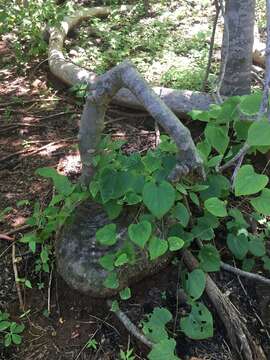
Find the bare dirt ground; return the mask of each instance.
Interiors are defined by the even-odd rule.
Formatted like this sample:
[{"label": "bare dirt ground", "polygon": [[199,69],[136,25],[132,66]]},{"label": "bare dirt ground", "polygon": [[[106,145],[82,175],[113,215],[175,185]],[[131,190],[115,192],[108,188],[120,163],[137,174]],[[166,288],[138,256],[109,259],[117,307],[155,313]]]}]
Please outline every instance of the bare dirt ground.
[{"label": "bare dirt ground", "polygon": [[[27,77],[21,76],[20,71],[13,64],[13,55],[6,43],[0,42],[0,212],[7,207],[12,208],[0,221],[0,234],[5,234],[16,240],[16,249],[19,260],[18,269],[21,278],[30,278],[34,288],[24,290],[23,295],[26,308],[30,311],[21,319],[14,279],[11,256],[11,240],[0,240],[0,308],[8,311],[13,319],[26,325],[21,346],[6,349],[0,344],[0,360],[17,359],[73,360],[82,359],[100,360],[119,359],[119,349],[126,350],[129,342],[137,359],[146,359],[147,348],[129,335],[123,326],[108,309],[104,301],[90,298],[70,289],[58,275],[56,269],[46,277],[38,279],[34,272],[34,259],[18,241],[26,230],[25,221],[32,211],[34,202],[38,200],[46,206],[52,194],[52,186],[46,181],[36,176],[35,171],[38,167],[50,166],[67,175],[75,182],[80,172],[80,165],[76,139],[80,115],[82,108],[67,90],[52,82],[48,74],[47,65],[32,64],[27,71]],[[171,264],[166,270],[135,285],[132,289],[133,297],[120,306],[136,325],[156,306],[167,306],[174,316],[174,322],[170,326],[171,331],[175,331],[180,317],[186,313],[188,305],[179,303],[177,296],[180,268]],[[270,318],[269,303],[256,293],[256,286],[227,273],[220,273],[215,279],[221,288],[231,299],[247,323],[250,330],[259,340],[270,358]],[[108,112],[105,132],[112,134],[114,138],[123,138],[128,140],[126,151],[144,151],[155,145],[155,132],[154,124],[147,114],[119,108],[112,106]],[[178,356],[183,359],[204,360],[231,360],[237,358],[231,351],[223,326],[206,297],[205,302],[213,312],[215,317],[215,335],[212,339],[196,342],[188,339],[178,331],[176,339]],[[91,337],[97,341],[97,349],[86,349],[85,344]],[[42,290],[36,290],[36,284],[42,280],[46,284]],[[29,203],[19,207],[18,201],[27,199]],[[49,307],[51,311],[50,316],[45,316],[44,311]],[[267,293],[267,289],[261,289],[258,294]]]}]

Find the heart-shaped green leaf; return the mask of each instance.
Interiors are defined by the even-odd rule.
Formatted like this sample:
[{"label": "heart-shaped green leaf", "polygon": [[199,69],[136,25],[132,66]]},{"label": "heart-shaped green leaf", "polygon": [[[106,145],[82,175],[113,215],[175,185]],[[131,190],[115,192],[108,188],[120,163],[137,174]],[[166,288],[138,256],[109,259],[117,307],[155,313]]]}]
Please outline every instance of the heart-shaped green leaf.
[{"label": "heart-shaped green leaf", "polygon": [[115,255],[113,254],[109,254],[102,256],[99,260],[100,265],[105,269],[109,271],[112,271],[114,268]]},{"label": "heart-shaped green leaf", "polygon": [[262,99],[262,94],[260,93],[254,93],[254,94],[242,96],[240,100],[239,106],[239,110],[243,113],[249,115],[254,115],[258,113]]},{"label": "heart-shaped green leaf", "polygon": [[113,289],[117,289],[119,286],[119,281],[117,277],[117,274],[114,272],[110,273],[109,273],[107,277],[104,281],[103,284],[106,288]]},{"label": "heart-shaped green leaf", "polygon": [[146,206],[153,215],[160,219],[170,210],[174,203],[175,199],[175,190],[170,183],[166,181],[162,181],[159,185],[151,182],[146,183],[143,189],[143,201]]},{"label": "heart-shaped green leaf", "polygon": [[243,165],[239,170],[235,179],[235,195],[237,196],[254,194],[260,191],[266,186],[268,182],[268,177],[265,175],[256,174],[252,165]]},{"label": "heart-shaped green leaf", "polygon": [[154,343],[158,343],[159,342],[163,339],[167,337],[167,331],[165,327],[168,322],[172,320],[172,315],[168,309],[164,308],[157,307],[153,310],[152,314],[148,315],[148,319],[142,322],[143,327],[142,328],[143,333]]},{"label": "heart-shaped green leaf", "polygon": [[217,249],[212,245],[206,245],[199,251],[200,266],[204,271],[208,272],[215,271],[219,271],[220,267],[220,255]]},{"label": "heart-shaped green leaf", "polygon": [[251,203],[255,210],[262,214],[267,216],[270,215],[270,189],[266,188],[264,189],[263,189],[259,197],[257,197],[251,200]]},{"label": "heart-shaped green leaf", "polygon": [[177,251],[179,250],[184,246],[185,242],[184,240],[180,238],[175,236],[172,236],[168,238],[169,248],[170,251]]},{"label": "heart-shaped green leaf", "polygon": [[195,340],[199,340],[214,336],[213,335],[213,320],[212,315],[205,305],[201,303],[193,303],[192,306],[191,313],[186,317],[182,318],[180,323],[182,331],[190,338]]},{"label": "heart-shaped green leaf", "polygon": [[43,167],[45,168],[38,168],[35,173],[43,177],[51,178],[57,191],[59,194],[63,194],[66,196],[70,195],[74,189],[74,187],[67,177],[58,173],[55,169],[47,167]]},{"label": "heart-shaped green leaf", "polygon": [[150,259],[153,260],[165,254],[168,249],[168,242],[164,240],[160,239],[156,237],[152,237],[149,242],[148,247],[148,248],[150,255]]},{"label": "heart-shaped green leaf", "polygon": [[270,146],[270,124],[268,120],[263,120],[259,121],[254,121],[250,127],[248,131],[248,135],[247,142],[250,146]]},{"label": "heart-shaped green leaf", "polygon": [[103,203],[105,203],[111,199],[117,199],[124,195],[124,194],[128,192],[132,185],[132,179],[129,173],[124,171],[115,171],[111,169],[105,168],[101,174],[100,183],[100,192]]},{"label": "heart-shaped green leaf", "polygon": [[229,138],[227,134],[228,132],[227,128],[225,127],[218,126],[212,123],[208,123],[205,130],[205,135],[207,140],[211,145],[213,148],[217,150],[220,154],[224,154],[228,146],[229,142]]},{"label": "heart-shaped green leaf", "polygon": [[129,287],[124,288],[123,290],[121,290],[119,294],[121,299],[124,300],[128,300],[131,296],[131,291]]},{"label": "heart-shaped green leaf", "polygon": [[251,236],[251,238],[248,245],[250,253],[255,256],[258,257],[262,257],[266,252],[265,243],[262,238],[260,238],[256,236]]},{"label": "heart-shaped green leaf", "polygon": [[126,253],[122,253],[122,254],[118,256],[114,264],[117,267],[123,266],[124,264],[128,263],[129,260],[127,255]]},{"label": "heart-shaped green leaf", "polygon": [[213,215],[219,217],[223,217],[227,216],[227,213],[226,206],[225,202],[221,200],[216,197],[212,197],[212,198],[207,199],[204,204],[206,209]]},{"label": "heart-shaped green leaf", "polygon": [[116,225],[114,224],[108,224],[99,229],[96,233],[96,238],[98,242],[102,245],[106,246],[110,246],[115,244],[117,240],[116,237]]},{"label": "heart-shaped green leaf", "polygon": [[194,300],[199,299],[202,294],[204,291],[206,283],[206,274],[200,269],[196,269],[187,275],[187,280],[185,284],[185,288],[188,295]]},{"label": "heart-shaped green leaf", "polygon": [[227,238],[227,243],[228,247],[233,254],[237,259],[242,260],[246,255],[249,249],[249,244],[248,239],[245,234],[241,234],[237,236],[236,236],[233,234],[229,234]]},{"label": "heart-shaped green leaf", "polygon": [[145,245],[148,240],[149,239],[152,232],[152,228],[151,223],[145,220],[144,220],[142,221],[141,221],[137,224],[133,224],[129,225],[128,229],[128,233],[131,240],[137,245],[143,249]]},{"label": "heart-shaped green leaf", "polygon": [[179,360],[179,358],[173,354],[175,353],[176,341],[173,339],[168,339],[164,338],[163,340],[153,345],[153,347],[151,351],[148,355],[148,359],[151,360],[165,360],[163,359],[170,360]]},{"label": "heart-shaped green leaf", "polygon": [[188,225],[190,216],[189,212],[186,208],[182,203],[178,202],[175,206],[172,211],[173,216],[177,219],[182,226],[185,227]]}]

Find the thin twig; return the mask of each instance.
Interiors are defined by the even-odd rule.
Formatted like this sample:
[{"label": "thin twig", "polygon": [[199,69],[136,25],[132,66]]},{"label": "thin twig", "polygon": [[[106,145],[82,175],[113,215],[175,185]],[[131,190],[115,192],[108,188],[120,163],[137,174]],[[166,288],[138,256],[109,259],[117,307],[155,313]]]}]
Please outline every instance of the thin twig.
[{"label": "thin twig", "polygon": [[14,275],[16,288],[19,301],[20,308],[23,312],[24,310],[24,304],[22,295],[20,285],[18,281],[19,278],[18,273],[16,255],[16,251],[15,242],[13,242],[12,245],[12,262]]},{"label": "thin twig", "polygon": [[11,237],[6,234],[0,234],[0,240],[12,241],[15,239]]},{"label": "thin twig", "polygon": [[52,313],[51,312],[51,289],[53,273],[53,267],[50,272],[49,282],[48,287],[48,292],[47,307],[48,314]]},{"label": "thin twig", "polygon": [[53,118],[54,118],[65,115],[74,114],[78,114],[78,112],[76,111],[70,111],[66,112],[60,112],[55,114],[51,114],[47,116],[39,117],[38,116],[38,120],[47,120]]},{"label": "thin twig", "polygon": [[216,11],[214,19],[211,37],[210,46],[208,56],[208,61],[205,76],[202,86],[202,91],[205,91],[209,75],[210,71],[212,58],[214,45],[216,31],[217,25],[218,20],[220,11],[220,6],[218,0],[215,0],[215,5]]},{"label": "thin twig", "polygon": [[61,100],[59,98],[55,99],[52,99],[48,98],[50,99],[37,99],[25,100],[21,99],[18,101],[15,100],[13,101],[2,103],[0,103],[0,107],[13,106],[19,106],[30,103],[37,102],[57,101]]},{"label": "thin twig", "polygon": [[76,138],[73,136],[68,138],[67,138],[52,142],[37,149],[36,150],[24,149],[14,153],[6,156],[0,159],[0,163],[10,159],[18,155],[24,154],[26,156],[30,156],[35,154],[39,152],[44,150],[49,147],[60,143],[74,140]]},{"label": "thin twig", "polygon": [[20,227],[14,229],[7,232],[7,233],[5,234],[9,236],[17,233],[28,229],[32,227],[32,225],[26,224],[24,225],[23,225]]},{"label": "thin twig", "polygon": [[243,153],[240,158],[239,158],[236,166],[235,166],[231,180],[232,187],[234,187],[235,183],[235,180],[237,176],[239,170],[241,166],[244,159],[245,154]]},{"label": "thin twig", "polygon": [[258,274],[251,273],[232,266],[223,262],[221,262],[221,268],[226,271],[233,273],[240,276],[245,277],[250,280],[257,281],[261,282],[265,284],[270,285],[270,279],[267,278]]},{"label": "thin twig", "polygon": [[[10,126],[23,127],[38,127],[42,128],[46,127],[48,129],[52,129],[52,127],[50,127],[46,124],[39,124],[23,122],[13,122],[14,123],[10,124]],[[40,120],[39,118],[38,120]]]},{"label": "thin twig", "polygon": [[219,4],[220,8],[224,21],[224,33],[223,46],[224,56],[224,60],[222,63],[219,80],[216,89],[216,93],[217,99],[219,103],[222,103],[223,101],[220,94],[220,90],[223,82],[226,70],[227,62],[228,62],[229,46],[230,39],[229,36],[229,28],[228,24],[224,7],[223,0],[219,0]]},{"label": "thin twig", "polygon": [[160,143],[160,131],[158,123],[155,121],[155,146],[157,147]]},{"label": "thin twig", "polygon": [[[115,311],[115,314],[129,332],[135,337],[143,343],[150,348],[152,348],[154,344],[143,335],[140,331],[123,312],[119,309],[120,310]],[[111,308],[112,302],[108,300],[107,303],[108,307]]]},{"label": "thin twig", "polygon": [[243,146],[235,156],[222,166],[217,169],[217,171],[221,172],[235,164],[243,155],[245,155],[250,148],[250,147],[246,142]]},{"label": "thin twig", "polygon": [[47,58],[43,60],[37,64],[31,72],[29,77],[32,78],[33,78],[33,77],[35,73],[42,64],[48,61],[48,58]]},{"label": "thin twig", "polygon": [[78,360],[83,352],[86,348],[89,342],[95,337],[97,333],[100,329],[99,327],[98,329],[96,329],[94,333],[90,336],[84,345],[80,350],[78,354],[74,360]]}]

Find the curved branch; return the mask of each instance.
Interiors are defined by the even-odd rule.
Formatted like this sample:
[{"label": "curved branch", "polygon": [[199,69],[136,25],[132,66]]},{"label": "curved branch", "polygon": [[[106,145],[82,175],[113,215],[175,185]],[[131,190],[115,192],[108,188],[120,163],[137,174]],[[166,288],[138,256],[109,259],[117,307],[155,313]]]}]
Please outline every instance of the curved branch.
[{"label": "curved branch", "polygon": [[199,156],[189,130],[183,125],[175,115],[163,102],[142,77],[131,63],[126,61],[107,72],[99,78],[93,86],[87,99],[84,109],[81,121],[79,135],[79,148],[83,165],[82,180],[85,185],[87,185],[93,173],[92,158],[95,153],[104,125],[104,118],[107,107],[109,103],[118,90],[124,87],[128,88],[136,97],[142,105],[152,116],[167,132],[175,142],[179,150],[177,165],[171,174],[170,181],[178,181],[179,178],[194,170],[198,170],[200,176],[204,176],[203,163]]},{"label": "curved branch", "polygon": [[[71,86],[80,83],[89,83],[90,87],[96,81],[98,77],[95,73],[76,65],[66,58],[63,52],[64,41],[69,31],[76,26],[83,20],[91,17],[100,16],[108,16],[112,10],[110,7],[96,7],[75,12],[73,15],[65,17],[57,28],[52,28],[50,32],[48,58],[50,71],[58,78],[66,84]],[[195,92],[187,90],[177,90],[161,87],[154,87],[153,90],[166,104],[172,111],[181,116],[186,117],[188,112],[194,109],[207,110],[211,104],[215,102],[211,95],[201,92]],[[131,92],[127,89],[121,89],[114,95],[113,102],[126,106],[137,108],[142,108],[141,104]],[[127,11],[133,8],[130,6],[121,6],[118,11]]]}]

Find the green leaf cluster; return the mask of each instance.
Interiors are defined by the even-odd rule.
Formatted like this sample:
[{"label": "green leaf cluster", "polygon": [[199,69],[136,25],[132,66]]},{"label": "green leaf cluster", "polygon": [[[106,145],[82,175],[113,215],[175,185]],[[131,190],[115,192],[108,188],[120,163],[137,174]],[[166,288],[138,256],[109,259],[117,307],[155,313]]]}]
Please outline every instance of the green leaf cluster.
[{"label": "green leaf cluster", "polygon": [[22,337],[21,333],[24,331],[25,327],[23,324],[19,324],[9,319],[9,314],[0,310],[0,335],[3,335],[4,339],[4,343],[5,347],[8,347],[12,345],[20,345],[22,341]]}]

